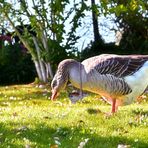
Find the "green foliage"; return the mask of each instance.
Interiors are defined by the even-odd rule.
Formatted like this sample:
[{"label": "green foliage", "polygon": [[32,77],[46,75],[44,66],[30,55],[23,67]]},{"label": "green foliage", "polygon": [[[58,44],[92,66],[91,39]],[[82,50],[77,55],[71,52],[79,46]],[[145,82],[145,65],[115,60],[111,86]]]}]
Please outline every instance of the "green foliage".
[{"label": "green foliage", "polygon": [[115,16],[120,16],[120,14],[125,13],[127,12],[127,8],[122,4],[119,5],[118,5],[115,7],[110,8],[110,10],[108,10],[112,13],[115,13],[117,15]]},{"label": "green foliage", "polygon": [[115,0],[108,2],[104,0],[101,0],[102,4],[106,4],[107,5],[107,9],[106,6],[102,5],[106,11],[108,15],[113,14],[115,14],[116,18],[115,19],[115,23],[117,24],[118,28],[122,28],[123,30],[123,34],[120,46],[120,48],[124,50],[124,51],[131,50],[131,53],[135,53],[148,54],[147,47],[148,49],[148,45],[147,41],[148,39],[148,35],[147,33],[148,29],[147,22],[148,24],[147,13],[147,1],[145,0],[131,0],[127,1],[121,0]]},{"label": "green foliage", "polygon": [[42,58],[46,60],[44,61],[52,61],[50,62],[55,73],[58,63],[67,58],[74,58],[75,60],[77,52],[78,51],[67,51],[67,47],[60,46],[59,44],[60,43],[55,40],[53,40],[49,39],[48,42],[48,46],[50,50],[49,52],[43,52],[42,54]]},{"label": "green foliage", "polygon": [[[82,59],[80,60],[83,60],[92,56],[94,56],[104,53],[113,54],[117,53],[115,54],[123,54],[125,53],[121,50],[120,49],[117,45],[116,47],[114,43],[107,43],[109,44],[101,42],[97,43],[91,42],[82,52],[81,57]],[[128,51],[124,52],[127,53],[127,52]]]},{"label": "green foliage", "polygon": [[90,43],[82,52],[82,59],[89,58],[87,57],[93,56],[104,53],[126,54],[148,54],[148,36],[147,31],[148,33],[148,27],[147,22],[148,24],[147,13],[147,2],[144,0],[137,0],[139,1],[133,0],[128,1],[120,0],[116,1],[116,0],[111,1],[101,0],[99,5],[98,3],[98,8],[99,12],[103,14],[105,16],[109,16],[114,13],[116,17],[114,21],[117,25],[117,30],[122,28],[123,30],[122,38],[119,46],[117,46],[113,43],[105,43],[100,41],[96,43],[94,42],[90,42]]},{"label": "green foliage", "polygon": [[[84,12],[85,8],[86,10],[86,5],[83,1],[82,5],[81,2],[75,2],[70,5],[70,1],[68,0],[58,0],[52,1],[54,0],[47,1],[41,0],[33,1],[35,0],[27,1],[22,0],[20,1],[18,0],[12,3],[11,4],[11,11],[7,10],[9,9],[4,9],[3,4],[7,8],[10,4],[9,2],[5,3],[0,2],[1,10],[1,22],[4,22],[4,20],[8,21],[12,26],[18,36],[29,51],[33,59],[38,59],[44,61],[45,63],[49,63],[53,64],[52,67],[54,67],[62,60],[68,57],[73,57],[75,52],[75,45],[77,41],[80,37],[76,35],[76,29],[81,25],[81,21],[79,20],[85,15]],[[36,34],[36,39],[38,47],[38,55],[37,53],[36,46],[33,45],[34,43],[32,39],[32,34],[29,33],[27,29],[23,29],[24,33],[19,35],[17,31],[16,32],[16,27],[18,24],[22,26],[25,26],[24,22],[26,22],[30,25],[32,29]],[[70,19],[71,21],[71,25],[69,25],[67,30],[67,23]],[[30,8],[29,4],[33,5]],[[17,2],[17,9],[15,6]],[[2,26],[5,28],[5,25]],[[80,6],[80,11],[79,9]],[[26,17],[21,17],[24,16]]]},{"label": "green foliage", "polygon": [[6,84],[22,83],[26,83],[34,81],[35,75],[36,75],[34,66],[30,56],[25,49],[22,49],[19,44],[14,44],[16,45],[9,45],[5,46],[1,49],[0,50],[0,72],[1,70],[0,79],[0,83],[1,85]]},{"label": "green foliage", "polygon": [[20,85],[0,87],[0,106],[1,110],[0,119],[0,142],[1,148],[14,147],[14,148],[21,147],[26,147],[47,148],[49,147],[70,148],[68,147],[75,148],[82,146],[86,148],[116,148],[119,144],[133,148],[148,148],[148,113],[147,102],[148,96],[146,95],[144,100],[139,104],[134,104],[119,108],[119,111],[114,115],[108,118],[105,116],[104,112],[110,112],[111,106],[103,102],[99,98],[99,96],[91,95],[87,97],[81,102],[79,102],[73,105],[69,103],[68,99],[64,91],[59,97],[57,101],[50,101],[48,98],[50,94],[48,86],[41,87],[36,85],[31,85]]},{"label": "green foliage", "polygon": [[140,47],[138,47],[139,43],[135,38],[135,44],[137,48],[130,48],[129,50],[128,46],[127,48],[124,42],[121,42],[120,46],[117,46],[113,43],[101,43],[103,44],[91,42],[82,52],[81,55],[81,61],[87,58],[98,55],[103,54],[118,54],[122,55],[133,54],[148,54],[148,49],[147,51],[148,43],[147,41],[143,42],[142,42]]},{"label": "green foliage", "polygon": [[[109,44],[102,41],[99,41],[96,43],[91,42],[82,53],[81,59],[84,59],[88,57],[104,53],[129,54],[148,54],[148,40],[147,29],[148,31],[147,22],[147,0],[131,0],[127,1],[123,0],[114,0],[110,1],[106,0],[100,0],[100,2],[93,6],[89,6],[86,0],[79,1],[61,0],[51,0],[47,1],[43,0],[33,0],[29,1],[21,0],[22,1],[16,0],[13,4],[5,1],[0,1],[0,16],[1,14],[0,21],[5,24],[4,21],[10,21],[6,16],[8,15],[11,19],[15,27],[16,23],[22,25],[27,20],[29,24],[36,33],[36,37],[41,55],[35,59],[42,58],[39,60],[44,60],[45,63],[50,62],[52,66],[55,70],[58,63],[62,60],[66,58],[76,58],[77,54],[79,59],[80,54],[77,50],[75,46],[80,36],[77,35],[77,29],[82,26],[83,21],[87,13],[85,12],[90,12],[94,11],[97,16],[105,15],[106,17],[113,14],[116,16],[115,21],[118,28],[123,29],[124,33],[119,47],[115,46],[113,42]],[[31,48],[29,49],[31,54],[33,58],[38,55],[33,44],[32,36],[26,28],[22,37],[28,44]],[[5,58],[2,62],[3,63],[7,62]],[[18,7],[16,9],[15,4],[17,3]],[[45,45],[45,41],[46,42],[48,46]],[[31,2],[31,8],[29,5]],[[6,27],[3,24],[2,27]]]},{"label": "green foliage", "polygon": [[49,40],[48,42],[48,46],[50,50],[49,54],[50,52],[50,54],[45,55],[45,58],[48,58],[48,61],[51,61],[51,64],[54,71],[56,70],[56,68],[60,61],[65,60],[63,59],[68,58],[68,55],[65,48],[59,45],[59,43],[55,40]]}]

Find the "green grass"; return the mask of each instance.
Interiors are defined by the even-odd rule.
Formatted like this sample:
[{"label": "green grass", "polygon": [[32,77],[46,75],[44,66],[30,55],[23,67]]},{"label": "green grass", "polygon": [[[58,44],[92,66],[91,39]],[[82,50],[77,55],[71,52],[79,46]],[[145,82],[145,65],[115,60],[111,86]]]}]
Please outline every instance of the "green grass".
[{"label": "green grass", "polygon": [[50,88],[39,88],[34,85],[16,85],[14,86],[4,87],[0,87],[0,147],[3,148],[60,148],[77,148],[82,142],[86,141],[84,148],[117,148],[118,144],[128,145],[133,148],[147,148],[148,146],[148,99],[146,98],[139,104],[136,103],[125,107],[120,107],[118,112],[114,116],[107,118],[106,117],[103,112],[110,112],[111,106],[100,100],[98,96],[92,95],[88,96],[81,102],[75,104],[71,104],[65,92],[61,93],[57,101],[53,102],[48,99],[50,95]]}]

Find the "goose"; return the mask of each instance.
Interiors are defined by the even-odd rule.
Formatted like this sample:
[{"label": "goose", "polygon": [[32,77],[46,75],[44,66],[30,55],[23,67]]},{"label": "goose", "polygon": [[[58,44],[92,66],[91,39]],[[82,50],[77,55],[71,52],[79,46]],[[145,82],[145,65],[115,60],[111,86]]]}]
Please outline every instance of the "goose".
[{"label": "goose", "polygon": [[51,90],[52,94],[51,96],[51,100],[55,100],[62,89],[65,89],[66,85],[67,85],[68,81],[75,87],[84,90],[97,94],[101,95],[104,99],[106,101],[111,104],[111,113],[115,113],[118,109],[118,106],[128,105],[137,100],[139,96],[143,93],[148,86],[148,55],[124,55],[106,54],[102,54],[97,56],[92,57],[85,60],[81,63],[73,59],[66,59],[60,62],[58,66],[57,71],[51,83]]}]

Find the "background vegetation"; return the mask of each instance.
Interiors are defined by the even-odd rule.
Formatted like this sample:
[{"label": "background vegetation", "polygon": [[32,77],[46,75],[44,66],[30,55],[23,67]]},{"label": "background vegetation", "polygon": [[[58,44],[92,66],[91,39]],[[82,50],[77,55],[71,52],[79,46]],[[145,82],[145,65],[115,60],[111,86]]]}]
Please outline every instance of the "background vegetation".
[{"label": "background vegetation", "polygon": [[23,50],[21,46],[20,48],[20,44],[15,44],[13,45],[8,45],[3,47],[0,52],[0,83],[1,85],[12,84],[16,83],[14,84],[28,83],[33,82],[36,75],[36,72],[32,61],[31,58],[30,54],[28,54],[26,49]]},{"label": "background vegetation", "polygon": [[[24,0],[16,0],[8,1],[4,0],[0,2],[0,24],[1,34],[0,38],[1,42],[0,51],[2,54],[3,51],[9,55],[1,54],[1,61],[0,67],[1,71],[1,78],[9,81],[3,81],[16,83],[28,82],[37,76],[41,81],[46,82],[50,81],[53,77],[58,63],[65,58],[74,58],[80,61],[89,57],[92,56],[104,53],[129,54],[148,54],[148,21],[147,17],[148,4],[146,0],[128,0],[130,1],[116,0],[109,1],[103,0],[98,1],[92,0],[88,1],[84,0],[80,1],[58,0],[51,0],[47,1],[43,0],[32,1]],[[101,33],[101,28],[102,26],[110,31],[116,32],[114,33],[120,36],[112,43],[105,42],[104,36]],[[16,44],[21,44],[28,50],[26,57],[20,52],[18,57],[19,45],[16,51]],[[110,25],[102,22],[101,17],[107,18],[115,24],[110,29]],[[87,38],[88,32],[93,34],[87,46],[83,37]],[[16,60],[18,64],[22,64],[22,66],[15,66],[13,58],[20,57]],[[6,38],[11,37],[11,41],[6,44],[6,40],[2,37]],[[3,60],[13,64],[4,64]],[[10,73],[6,72],[11,68]],[[12,48],[12,51],[7,49]],[[27,75],[26,71],[30,72]],[[32,63],[29,62],[31,58]],[[33,62],[34,66],[31,66]],[[14,66],[17,69],[13,69]],[[3,83],[1,79],[0,83]]]}]

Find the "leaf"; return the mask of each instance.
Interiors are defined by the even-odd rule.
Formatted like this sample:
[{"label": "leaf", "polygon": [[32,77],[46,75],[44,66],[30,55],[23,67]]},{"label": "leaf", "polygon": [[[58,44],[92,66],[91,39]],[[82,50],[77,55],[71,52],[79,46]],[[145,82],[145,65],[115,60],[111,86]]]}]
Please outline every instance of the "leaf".
[{"label": "leaf", "polygon": [[8,99],[13,100],[17,100],[17,98],[13,96],[9,96],[11,97]]},{"label": "leaf", "polygon": [[130,145],[120,144],[118,144],[117,148],[130,148]]},{"label": "leaf", "polygon": [[85,141],[80,142],[79,146],[78,147],[78,148],[82,148],[88,143],[89,139],[90,138],[86,138],[86,139],[83,140]]},{"label": "leaf", "polygon": [[31,148],[29,144],[27,144],[26,143],[25,148]]},{"label": "leaf", "polygon": [[13,114],[14,117],[18,116],[18,114],[19,113],[15,112]]},{"label": "leaf", "polygon": [[28,128],[26,126],[22,126],[16,129],[14,129],[18,132],[26,131]]},{"label": "leaf", "polygon": [[58,145],[51,145],[50,148],[58,148]]},{"label": "leaf", "polygon": [[60,145],[61,145],[61,143],[59,137],[54,137],[54,140],[55,144]]},{"label": "leaf", "polygon": [[135,0],[131,0],[130,4],[130,8],[133,12],[136,8],[137,10],[138,4],[136,0]]}]

